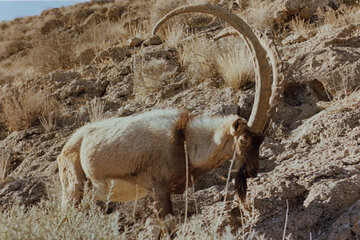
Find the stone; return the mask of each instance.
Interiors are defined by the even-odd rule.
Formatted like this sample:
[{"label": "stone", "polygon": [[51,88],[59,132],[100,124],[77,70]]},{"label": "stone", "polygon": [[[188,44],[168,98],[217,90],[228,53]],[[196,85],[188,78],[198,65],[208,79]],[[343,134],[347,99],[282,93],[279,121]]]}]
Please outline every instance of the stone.
[{"label": "stone", "polygon": [[78,62],[83,65],[87,65],[91,63],[91,62],[94,58],[95,57],[95,53],[93,49],[89,48],[89,49],[84,50],[86,51],[81,52],[77,59],[77,63]]},{"label": "stone", "polygon": [[143,40],[137,37],[133,37],[135,38],[128,39],[128,41],[126,43],[127,46],[132,47],[136,47],[140,45],[143,41]]},{"label": "stone", "polygon": [[156,35],[154,35],[146,39],[145,40],[143,43],[144,46],[158,45],[162,44],[162,41],[160,37]]}]

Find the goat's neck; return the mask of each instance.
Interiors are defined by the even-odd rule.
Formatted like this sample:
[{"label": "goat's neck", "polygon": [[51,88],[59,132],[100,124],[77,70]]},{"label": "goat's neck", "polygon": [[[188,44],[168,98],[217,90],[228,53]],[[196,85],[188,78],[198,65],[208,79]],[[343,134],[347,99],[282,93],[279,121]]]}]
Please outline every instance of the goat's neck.
[{"label": "goat's neck", "polygon": [[190,164],[194,171],[197,172],[205,173],[218,166],[227,159],[231,158],[233,150],[234,138],[229,133],[230,126],[236,116],[228,116],[230,117],[218,118],[206,118],[193,120],[186,126],[186,136],[187,150]]}]

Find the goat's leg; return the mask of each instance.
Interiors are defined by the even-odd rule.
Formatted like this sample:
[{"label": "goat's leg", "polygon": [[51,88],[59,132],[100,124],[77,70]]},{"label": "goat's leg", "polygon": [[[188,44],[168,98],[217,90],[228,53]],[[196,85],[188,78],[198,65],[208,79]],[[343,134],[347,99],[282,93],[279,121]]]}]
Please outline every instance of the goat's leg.
[{"label": "goat's leg", "polygon": [[69,205],[75,204],[75,205],[79,204],[81,199],[83,195],[83,190],[86,179],[85,175],[81,167],[80,161],[76,159],[77,155],[65,156],[60,155],[58,158],[59,173],[62,186],[62,210],[66,210]]},{"label": "goat's leg", "polygon": [[[171,199],[171,194],[168,183],[163,185],[164,186],[155,186],[154,191],[154,196],[156,204],[156,207],[159,212],[160,221],[164,222],[165,227],[169,234],[170,234],[174,232],[176,227],[176,223],[175,219],[173,215]],[[160,237],[160,231],[157,232],[153,234],[158,238]],[[161,229],[161,225],[159,222],[160,227],[159,231]]]}]

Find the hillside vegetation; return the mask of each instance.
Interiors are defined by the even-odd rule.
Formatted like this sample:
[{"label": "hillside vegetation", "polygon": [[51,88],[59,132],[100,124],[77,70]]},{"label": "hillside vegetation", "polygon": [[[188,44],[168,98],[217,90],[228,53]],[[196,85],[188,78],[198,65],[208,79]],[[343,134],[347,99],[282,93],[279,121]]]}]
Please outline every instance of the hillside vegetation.
[{"label": "hillside vegetation", "polygon": [[[249,118],[254,96],[254,71],[249,53],[241,39],[222,21],[205,14],[189,14],[178,16],[161,29],[159,36],[150,36],[151,29],[158,20],[169,11],[181,5],[207,3],[219,5],[242,17],[254,28],[274,41],[282,61],[285,85],[282,100],[272,121],[261,149],[260,175],[249,181],[247,201],[243,204],[238,200],[232,181],[225,199],[225,186],[229,162],[201,178],[189,192],[189,196],[173,195],[174,210],[177,221],[176,239],[360,239],[360,1],[260,0],[251,1],[241,0],[150,0],[144,1],[118,0],[112,1],[95,1],[43,11],[39,16],[26,17],[0,23],[0,239],[149,239],[152,235],[156,213],[151,195],[132,203],[112,203],[94,204],[90,187],[79,208],[62,214],[59,206],[61,189],[56,159],[69,136],[78,128],[88,123],[115,116],[129,116],[157,108],[171,107],[186,108],[196,117],[201,114],[215,116],[240,113],[243,118]],[[185,202],[190,206],[185,219]],[[164,233],[163,238],[171,238]]]}]

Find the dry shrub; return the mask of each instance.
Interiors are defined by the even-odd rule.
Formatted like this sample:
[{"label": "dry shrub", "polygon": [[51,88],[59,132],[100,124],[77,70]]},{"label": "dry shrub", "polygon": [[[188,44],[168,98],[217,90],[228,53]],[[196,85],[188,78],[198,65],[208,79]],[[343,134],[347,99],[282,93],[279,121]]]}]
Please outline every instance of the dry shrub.
[{"label": "dry shrub", "polygon": [[[136,222],[125,222],[123,216],[127,214],[118,210],[110,214],[108,214],[94,203],[93,197],[89,194],[85,194],[84,198],[77,208],[69,206],[66,212],[62,212],[58,199],[51,198],[43,201],[37,206],[31,207],[25,210],[24,208],[15,204],[7,210],[0,211],[0,236],[4,239],[106,239],[154,239],[153,230],[157,227],[153,224],[158,220],[151,217],[147,219],[143,218],[136,219]],[[216,231],[213,223],[217,216],[215,210],[215,213],[210,212],[209,215],[192,216],[190,220],[184,225],[179,221],[176,235],[171,238],[173,239],[252,239],[262,240],[266,238],[260,235],[251,229],[247,233],[240,228],[235,229],[230,226],[226,226],[224,231]],[[162,239],[171,239],[169,235],[162,233]],[[244,226],[248,228],[248,223],[244,221]]]},{"label": "dry shrub", "polygon": [[289,26],[292,31],[296,34],[300,36],[302,36],[306,38],[308,37],[310,29],[309,28],[309,23],[304,19],[302,19],[298,16],[295,17],[295,18],[290,21]]},{"label": "dry shrub", "polygon": [[165,86],[174,82],[174,78],[178,70],[176,66],[163,59],[153,59],[148,61],[141,60],[136,66],[134,70],[134,90],[137,97],[146,97],[148,94],[155,93],[163,89]]},{"label": "dry shrub", "polygon": [[166,26],[164,32],[164,37],[166,44],[170,47],[177,47],[181,39],[182,40],[186,34],[185,31],[185,25],[180,23],[174,23],[176,24]]},{"label": "dry shrub", "polygon": [[40,117],[44,123],[44,119],[49,120],[50,117],[54,117],[58,114],[60,103],[56,99],[48,97],[48,93],[44,91],[40,91],[36,92],[35,90],[31,89],[23,92],[4,95],[1,102],[3,108],[4,116],[5,123],[9,131],[14,131],[26,129],[33,124],[37,123]]},{"label": "dry shrub", "polygon": [[86,108],[88,112],[89,116],[90,122],[95,122],[100,120],[103,119],[105,104],[104,102],[97,98],[92,99],[94,100],[88,101],[86,103]]},{"label": "dry shrub", "polygon": [[274,11],[275,5],[269,1],[264,1],[256,0],[250,2],[249,6],[246,10],[241,13],[241,16],[245,18],[254,28],[260,31],[264,31],[265,30],[270,29],[274,22]]},{"label": "dry shrub", "polygon": [[66,34],[52,34],[48,35],[38,35],[33,45],[33,48],[29,51],[28,60],[29,64],[31,64],[35,70],[43,73],[47,73],[60,68],[67,69],[73,66],[75,58],[75,55],[73,49],[73,40],[70,35]]},{"label": "dry shrub", "polygon": [[150,28],[151,25],[150,25],[148,20],[141,19],[143,20],[141,21],[130,22],[130,23],[127,28],[129,38],[137,38],[144,39],[149,36]]},{"label": "dry shrub", "polygon": [[[166,14],[172,10],[180,6],[185,5],[186,5],[187,1],[185,0],[173,0],[171,1],[155,1],[155,2],[152,6],[150,20],[150,25],[153,26],[154,26],[159,19],[160,19]],[[174,23],[174,21],[170,20],[169,23]]]},{"label": "dry shrub", "polygon": [[9,209],[4,211],[0,211],[0,235],[2,239],[90,239],[126,239],[126,231],[119,234],[119,216],[115,214],[108,215],[98,209],[94,203],[88,199],[84,200],[78,208],[70,207],[67,212],[61,212],[60,206],[57,199],[51,199],[40,203],[39,206],[29,208],[25,211],[23,207],[14,205]]},{"label": "dry shrub", "polygon": [[346,5],[342,5],[336,10],[335,10],[329,7],[321,8],[319,8],[317,12],[317,16],[319,17],[320,26],[319,27],[319,32],[323,34],[331,34],[334,32],[331,30],[338,28],[346,26],[349,24],[356,23],[360,21],[360,9],[355,7],[347,7]]},{"label": "dry shrub", "polygon": [[188,41],[184,42],[182,46],[178,49],[179,55],[180,64],[186,69],[190,76],[195,76],[197,77],[196,81],[199,82],[203,81],[212,77],[216,72],[215,64],[216,64],[214,55],[215,53],[215,49],[214,45],[210,40],[205,37],[200,36],[196,36]]},{"label": "dry shrub", "polygon": [[253,85],[255,76],[252,62],[250,54],[245,44],[233,38],[228,38],[221,42],[216,59],[216,67],[218,71],[223,78],[226,86],[236,89],[242,88],[243,89],[247,88]]},{"label": "dry shrub", "polygon": [[56,128],[56,120],[54,116],[54,114],[49,114],[47,115],[43,115],[39,116],[39,120],[45,131],[46,132],[50,132]]},{"label": "dry shrub", "polygon": [[105,45],[111,45],[120,42],[122,43],[126,41],[129,35],[128,31],[122,27],[120,25],[118,22],[111,22],[103,22],[99,24],[94,24],[90,26],[79,36],[76,46],[76,51],[79,53],[86,49],[90,48],[95,49],[101,47]]},{"label": "dry shrub", "polygon": [[0,183],[4,180],[5,180],[7,174],[8,164],[8,159],[10,158],[7,158],[3,152],[4,151],[0,151]]}]

